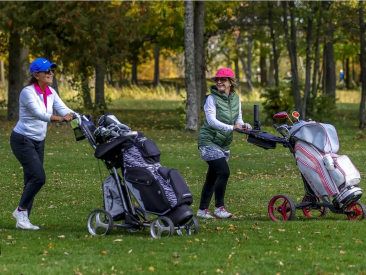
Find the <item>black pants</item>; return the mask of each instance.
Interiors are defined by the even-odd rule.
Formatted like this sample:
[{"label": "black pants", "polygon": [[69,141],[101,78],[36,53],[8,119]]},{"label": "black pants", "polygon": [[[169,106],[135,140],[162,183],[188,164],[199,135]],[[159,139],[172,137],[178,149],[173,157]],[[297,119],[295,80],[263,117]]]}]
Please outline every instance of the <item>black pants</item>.
[{"label": "black pants", "polygon": [[225,158],[221,158],[207,162],[209,166],[206,177],[206,180],[202,190],[201,197],[200,205],[199,209],[203,210],[209,208],[209,205],[214,192],[215,192],[215,207],[219,207],[224,206],[224,199],[226,188],[227,182],[230,175],[230,170],[227,162]]},{"label": "black pants", "polygon": [[20,207],[28,210],[28,214],[30,214],[35,196],[46,182],[46,177],[45,172],[43,166],[44,154],[44,150],[45,140],[39,141],[32,140],[23,135],[17,133],[13,131],[11,135],[10,140],[11,148],[14,154],[23,167],[24,177],[24,188],[19,205]]}]

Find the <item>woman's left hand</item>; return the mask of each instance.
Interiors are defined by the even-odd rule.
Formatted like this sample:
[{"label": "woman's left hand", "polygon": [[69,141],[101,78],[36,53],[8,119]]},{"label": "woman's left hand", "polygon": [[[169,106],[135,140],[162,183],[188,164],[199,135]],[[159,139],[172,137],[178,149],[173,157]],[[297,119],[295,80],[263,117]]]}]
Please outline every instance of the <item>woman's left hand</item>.
[{"label": "woman's left hand", "polygon": [[72,114],[67,114],[63,117],[63,121],[65,121],[70,122],[73,118]]}]

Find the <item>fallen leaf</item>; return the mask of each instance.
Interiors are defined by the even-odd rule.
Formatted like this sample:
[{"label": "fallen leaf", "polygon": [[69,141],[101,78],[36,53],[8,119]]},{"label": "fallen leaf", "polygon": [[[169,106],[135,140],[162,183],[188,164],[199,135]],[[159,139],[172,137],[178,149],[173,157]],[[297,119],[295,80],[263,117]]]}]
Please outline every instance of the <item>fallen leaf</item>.
[{"label": "fallen leaf", "polygon": [[284,229],[278,228],[280,229],[276,229],[280,232],[284,232],[286,230]]},{"label": "fallen leaf", "polygon": [[114,242],[120,242],[124,240],[121,239],[115,239]]},{"label": "fallen leaf", "polygon": [[48,245],[50,248],[54,248],[55,247],[55,243],[49,243]]},{"label": "fallen leaf", "polygon": [[108,251],[104,250],[100,252],[102,253],[100,254],[108,254]]},{"label": "fallen leaf", "polygon": [[281,260],[279,263],[282,267],[284,265]]},{"label": "fallen leaf", "polygon": [[346,254],[346,251],[341,250],[340,253],[341,254]]},{"label": "fallen leaf", "polygon": [[154,267],[151,266],[147,269],[149,269],[149,271],[154,272]]},{"label": "fallen leaf", "polygon": [[57,237],[61,239],[66,237],[64,236],[66,235],[61,235]]},{"label": "fallen leaf", "polygon": [[128,254],[132,253],[132,249],[128,251]]},{"label": "fallen leaf", "polygon": [[354,265],[348,265],[348,267],[353,268],[356,266]]}]

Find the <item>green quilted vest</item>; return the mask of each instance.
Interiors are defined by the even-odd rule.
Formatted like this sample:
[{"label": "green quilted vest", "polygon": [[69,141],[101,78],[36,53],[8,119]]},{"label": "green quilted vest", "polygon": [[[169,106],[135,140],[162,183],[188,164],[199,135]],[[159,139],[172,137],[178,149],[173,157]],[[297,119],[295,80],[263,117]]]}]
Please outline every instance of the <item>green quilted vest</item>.
[{"label": "green quilted vest", "polygon": [[[239,115],[239,107],[240,101],[238,95],[234,93],[230,93],[229,96],[225,93],[221,94],[218,91],[216,86],[212,85],[210,88],[211,94],[214,97],[216,105],[216,119],[226,124],[234,125]],[[230,150],[230,145],[233,139],[233,131],[227,131],[229,132],[218,130],[209,125],[205,117],[204,124],[200,130],[198,138],[198,147],[203,146],[217,146],[224,150]]]}]

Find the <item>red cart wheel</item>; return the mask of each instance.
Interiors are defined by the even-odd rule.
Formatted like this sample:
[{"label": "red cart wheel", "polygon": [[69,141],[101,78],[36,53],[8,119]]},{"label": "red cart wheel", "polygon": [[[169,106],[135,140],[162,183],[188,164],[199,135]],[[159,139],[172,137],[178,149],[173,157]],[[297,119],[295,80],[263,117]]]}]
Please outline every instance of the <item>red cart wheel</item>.
[{"label": "red cart wheel", "polygon": [[[310,217],[320,217],[324,216],[328,213],[329,209],[329,208],[321,206],[315,208],[310,205],[311,206],[303,207],[302,210],[305,216]],[[311,201],[310,200],[310,198],[306,196],[305,195],[302,201],[303,202]],[[316,202],[318,202],[320,201],[318,197],[314,197],[316,198]]]},{"label": "red cart wheel", "polygon": [[268,210],[270,218],[274,221],[283,221],[292,220],[295,216],[296,208],[294,203],[292,199],[289,197],[285,195],[277,195],[272,198],[269,203]]},{"label": "red cart wheel", "polygon": [[354,214],[347,214],[348,219],[354,221],[359,221],[365,218],[365,215],[366,209],[365,205],[359,202],[353,202],[355,203],[351,203],[347,208],[347,211],[353,211],[356,213]]}]

